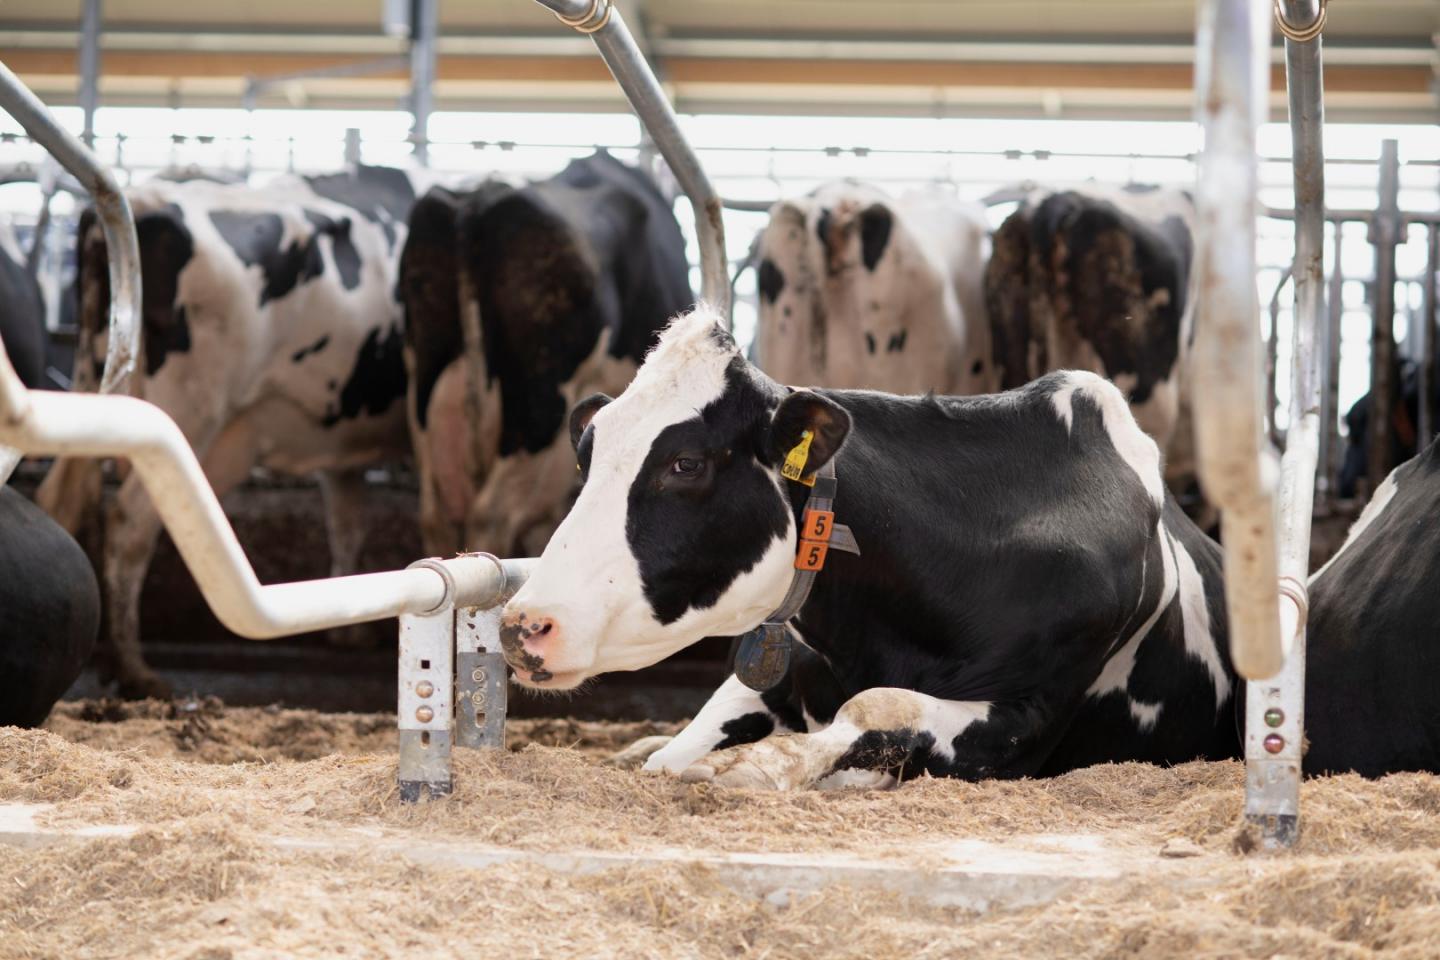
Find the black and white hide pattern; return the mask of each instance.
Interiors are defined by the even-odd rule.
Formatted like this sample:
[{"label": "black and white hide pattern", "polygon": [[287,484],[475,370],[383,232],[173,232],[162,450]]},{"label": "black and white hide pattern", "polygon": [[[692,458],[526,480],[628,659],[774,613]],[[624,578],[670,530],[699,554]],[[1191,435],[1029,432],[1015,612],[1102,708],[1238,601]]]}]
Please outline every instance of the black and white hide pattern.
[{"label": "black and white hide pattern", "polygon": [[[407,457],[401,317],[394,295],[397,250],[389,236],[405,224],[328,200],[301,178],[286,178],[265,189],[200,181],[177,183],[155,181],[129,191],[140,247],[143,289],[142,354],[130,390],[172,416],[193,447],[216,493],[222,496],[258,466],[290,475],[318,474],[325,500],[334,576],[352,572],[365,534],[363,466]],[[123,695],[162,695],[166,687],[142,660],[139,636],[139,595],[161,524],[137,476],[127,476],[105,517],[102,573],[108,652]],[[81,225],[78,280],[80,337],[75,374],[76,389],[96,389],[104,363],[110,293],[104,237],[92,214],[86,213]],[[93,460],[60,460],[48,475],[36,499],[72,533],[99,515],[100,466]],[[369,183],[376,170],[364,168],[347,176]]]},{"label": "black and white hide pattern", "polygon": [[1031,194],[996,232],[984,280],[985,297],[993,332],[994,362],[1000,370],[1002,388],[1018,387],[1051,370],[1086,369],[1112,380],[1127,397],[1137,422],[1166,452],[1167,479],[1175,490],[1191,486],[1195,474],[1184,376],[1193,317],[1192,277],[1194,205],[1187,193],[1168,189],[1087,184],[1070,189],[1041,189]]},{"label": "black and white hide pattern", "polygon": [[822,185],[808,196],[775,203],[758,242],[759,313],[752,359],[774,380],[795,385],[875,389],[898,393],[978,393],[998,388],[981,286],[989,236],[983,209],[942,193],[910,193],[895,199],[873,186],[848,180]]},{"label": "black and white hide pattern", "polygon": [[[1390,463],[1402,462],[1417,454],[1420,392],[1418,364],[1407,358],[1397,358],[1391,371],[1389,429]],[[1344,417],[1347,428],[1345,447],[1338,480],[1338,495],[1343,498],[1354,498],[1359,492],[1359,483],[1368,473],[1370,421],[1372,410],[1372,394],[1368,391],[1354,403]],[[1431,409],[1440,408],[1440,383],[1432,388]]]},{"label": "black and white hide pattern", "polygon": [[791,629],[800,643],[786,681],[763,696],[729,678],[686,730],[645,759],[646,767],[736,786],[782,788],[834,783],[875,784],[918,774],[975,778],[1047,775],[1102,761],[1172,762],[1233,756],[1239,750],[1217,548],[1182,513],[1163,487],[1157,444],[1138,428],[1120,390],[1091,372],[1059,372],[1005,394],[973,397],[897,396],[865,391],[797,390],[779,385],[744,359],[703,307],[671,325],[626,390],[614,401],[596,397],[576,407],[570,424],[585,485],[527,582],[505,609],[500,636],[520,686],[567,690],[602,672],[640,669],[707,636],[735,636],[757,625],[778,606],[792,578],[798,518],[809,488],[780,478],[782,458],[810,431],[809,472],[833,459],[839,483],[835,521],[851,526],[863,554],[832,552]]},{"label": "black and white hide pattern", "polygon": [[100,621],[100,595],[94,571],[83,550],[58,524],[11,487],[0,487],[0,607],[5,613],[0,625],[0,726],[38,726],[45,720],[54,704],[79,676],[94,649]]},{"label": "black and white hide pattern", "polygon": [[1354,772],[1371,777],[1399,771],[1440,771],[1440,593],[1434,581],[1440,558],[1440,440],[1389,473],[1349,533],[1340,551],[1311,577],[1305,694],[1306,751],[1303,762],[1306,774]]},{"label": "black and white hide pattern", "polygon": [[31,389],[49,386],[45,376],[46,354],[45,306],[38,283],[26,268],[26,259],[9,224],[0,224],[0,338],[10,362],[22,382]]},{"label": "black and white hide pattern", "polygon": [[488,550],[504,557],[538,553],[570,504],[576,481],[574,453],[566,440],[566,413],[577,400],[595,391],[620,392],[666,321],[693,304],[683,238],[670,206],[649,175],[601,152],[575,161],[551,179],[520,186],[490,181],[467,193],[434,188],[415,205],[401,265],[400,292],[407,318],[406,356],[410,368],[409,417],[421,482],[422,529],[428,553],[444,556],[461,549]]}]

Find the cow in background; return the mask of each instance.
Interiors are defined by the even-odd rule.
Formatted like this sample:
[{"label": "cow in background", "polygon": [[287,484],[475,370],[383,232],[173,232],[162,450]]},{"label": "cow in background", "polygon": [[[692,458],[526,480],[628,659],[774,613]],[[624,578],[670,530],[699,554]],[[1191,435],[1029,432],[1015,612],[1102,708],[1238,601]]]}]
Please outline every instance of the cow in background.
[{"label": "cow in background", "polygon": [[428,553],[446,555],[461,549],[485,549],[504,556],[537,554],[569,505],[577,473],[564,423],[571,404],[592,392],[622,390],[667,320],[692,305],[684,240],[669,203],[649,175],[602,152],[574,161],[553,178],[520,187],[492,181],[464,194],[436,187],[415,205],[400,270],[400,289],[405,308],[409,416],[421,487],[422,532]]},{"label": "cow in background", "polygon": [[1194,205],[1189,195],[1176,190],[1142,187],[1117,188],[1089,184],[1069,190],[1036,189],[998,228],[983,283],[1002,389],[1020,386],[1051,370],[1086,369],[1111,379],[1125,393],[1138,424],[1167,452],[1166,480],[1179,490],[1189,485],[1194,468],[1183,375],[1191,332]]},{"label": "cow in background", "polygon": [[[1418,435],[1420,393],[1418,365],[1410,358],[1396,357],[1390,377],[1390,463],[1399,462],[1415,456],[1420,439]],[[1338,481],[1338,495],[1343,498],[1354,498],[1359,492],[1359,481],[1368,474],[1369,439],[1372,396],[1368,391],[1354,403],[1344,417],[1347,429],[1347,436]],[[1431,403],[1440,407],[1440,383],[1432,388]]]},{"label": "cow in background", "polygon": [[[406,217],[400,172],[363,168],[335,178],[288,178],[265,189],[200,181],[181,183],[153,182],[128,192],[136,216],[143,284],[140,356],[129,389],[171,415],[193,447],[218,497],[260,466],[291,475],[318,475],[327,513],[334,576],[352,572],[365,533],[363,465],[406,457],[401,319],[394,297],[395,265]],[[161,525],[137,475],[129,474],[104,514],[101,580],[105,599],[109,664],[124,696],[166,695],[166,686],[144,663],[139,640],[139,596]],[[104,237],[92,214],[82,218],[78,275],[80,337],[76,356],[75,389],[96,389],[105,357],[110,293]],[[98,461],[61,459],[36,494],[38,502],[72,532],[101,517],[101,476]],[[345,194],[372,199],[354,208],[327,198]]]},{"label": "cow in background", "polygon": [[988,230],[982,209],[945,195],[914,193],[893,199],[874,187],[849,180],[826,184],[805,197],[776,203],[758,245],[759,318],[752,357],[760,368],[782,383],[840,388],[868,388],[900,393],[970,394],[991,391],[1000,384],[992,363],[991,334],[985,318],[982,284]]}]

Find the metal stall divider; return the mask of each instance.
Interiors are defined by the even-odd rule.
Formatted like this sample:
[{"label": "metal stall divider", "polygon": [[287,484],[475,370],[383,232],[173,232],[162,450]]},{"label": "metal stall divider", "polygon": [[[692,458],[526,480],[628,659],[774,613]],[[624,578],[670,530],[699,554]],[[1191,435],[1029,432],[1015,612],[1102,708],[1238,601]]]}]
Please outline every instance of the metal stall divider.
[{"label": "metal stall divider", "polygon": [[1256,134],[1268,102],[1269,9],[1249,0],[1209,0],[1200,7],[1197,34],[1197,95],[1206,140],[1199,167],[1197,267],[1202,284],[1195,342],[1196,378],[1210,387],[1208,404],[1196,410],[1202,484],[1220,506],[1232,659],[1246,681],[1246,819],[1258,827],[1265,847],[1290,846],[1297,836],[1303,735],[1304,628],[1308,614],[1308,550],[1319,435],[1324,210],[1320,33],[1324,22],[1324,0],[1277,0],[1273,14],[1285,38],[1296,201],[1295,312],[1289,431],[1279,470],[1277,517],[1275,453],[1263,436],[1260,390],[1264,381],[1255,279],[1255,222],[1258,209]]},{"label": "metal stall divider", "polygon": [[[34,141],[50,153],[86,189],[92,199],[107,242],[111,296],[107,355],[99,392],[114,393],[123,387],[136,362],[141,310],[140,262],[134,220],[128,201],[114,177],[87,146],[57,123],[46,107],[7,66],[0,62],[0,108],[11,115]],[[21,452],[12,448],[0,449],[0,484],[6,482],[21,458]]]},{"label": "metal stall divider", "polygon": [[[428,612],[401,616],[399,665],[400,797],[404,803],[447,794],[453,789],[452,746],[503,748],[508,676],[499,641],[499,607],[524,583],[521,572],[507,577],[501,562],[486,553],[478,555],[493,562],[500,573],[497,588],[480,602],[455,602],[455,589],[447,589],[447,600]],[[682,132],[669,101],[612,0],[537,0],[568,26],[589,35],[653,141],[688,196],[695,214],[702,280],[702,298],[730,319],[731,298],[721,201]],[[433,566],[435,561],[420,561],[420,566]]]},{"label": "metal stall divider", "polygon": [[[449,739],[452,732],[456,608],[467,618],[466,651],[474,655],[473,677],[485,669],[483,697],[471,697],[471,718],[478,704],[484,722],[477,734],[466,733],[461,742],[496,743],[503,718],[503,691],[495,695],[499,638],[480,629],[487,620],[474,614],[499,604],[524,582],[531,560],[503,560],[480,554],[425,560],[405,570],[261,586],[189,444],[175,422],[156,406],[134,397],[26,390],[0,343],[0,443],[27,454],[87,457],[126,456],[149,492],[164,525],[211,609],[225,626],[241,636],[264,639],[399,616],[402,646],[400,676],[402,793],[448,792],[450,777]],[[110,172],[54,120],[46,108],[11,71],[0,64],[0,104],[91,191],[106,227],[112,285],[109,352],[101,388],[115,389],[134,365],[140,284],[136,239],[129,206]]]}]

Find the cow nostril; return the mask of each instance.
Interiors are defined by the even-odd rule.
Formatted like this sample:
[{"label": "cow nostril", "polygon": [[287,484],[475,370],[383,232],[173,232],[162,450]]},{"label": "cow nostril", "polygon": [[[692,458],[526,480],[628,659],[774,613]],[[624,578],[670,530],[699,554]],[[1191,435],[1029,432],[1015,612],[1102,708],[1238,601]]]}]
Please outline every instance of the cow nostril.
[{"label": "cow nostril", "polygon": [[542,637],[547,635],[553,630],[553,621],[545,620],[532,631],[531,636],[536,637]]}]

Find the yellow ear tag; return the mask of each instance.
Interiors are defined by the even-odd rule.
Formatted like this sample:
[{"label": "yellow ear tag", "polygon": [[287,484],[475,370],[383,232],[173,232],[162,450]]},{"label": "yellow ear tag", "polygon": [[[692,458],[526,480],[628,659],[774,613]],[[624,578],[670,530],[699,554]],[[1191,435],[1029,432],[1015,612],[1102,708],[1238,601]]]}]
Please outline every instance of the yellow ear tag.
[{"label": "yellow ear tag", "polygon": [[814,486],[815,480],[813,475],[807,477],[802,475],[806,464],[812,439],[812,432],[807,430],[802,432],[800,442],[787,454],[781,470],[782,476],[790,480],[800,482],[808,486]]}]

